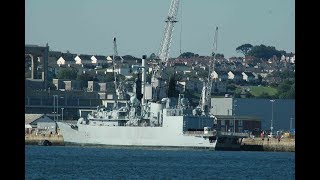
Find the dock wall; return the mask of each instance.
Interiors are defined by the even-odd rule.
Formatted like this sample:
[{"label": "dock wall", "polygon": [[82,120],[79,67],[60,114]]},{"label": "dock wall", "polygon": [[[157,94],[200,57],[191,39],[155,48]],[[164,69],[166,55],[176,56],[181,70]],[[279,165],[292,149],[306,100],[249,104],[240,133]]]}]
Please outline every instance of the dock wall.
[{"label": "dock wall", "polygon": [[62,135],[58,134],[26,134],[25,137],[25,144],[28,145],[37,145],[40,141],[47,140],[53,143],[51,144],[53,145],[64,145],[64,140]]},{"label": "dock wall", "polygon": [[295,139],[288,138],[284,138],[279,141],[278,140],[278,139],[273,138],[269,138],[269,140],[268,142],[268,138],[264,138],[264,140],[261,139],[263,138],[244,138],[242,141],[241,146],[241,150],[248,151],[268,151],[287,152],[295,152]]}]

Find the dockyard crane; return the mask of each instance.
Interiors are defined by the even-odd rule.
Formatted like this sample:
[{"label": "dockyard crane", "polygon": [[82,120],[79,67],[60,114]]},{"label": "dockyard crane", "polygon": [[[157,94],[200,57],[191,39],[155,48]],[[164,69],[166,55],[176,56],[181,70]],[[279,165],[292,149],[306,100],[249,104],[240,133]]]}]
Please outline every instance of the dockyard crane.
[{"label": "dockyard crane", "polygon": [[208,113],[209,109],[210,106],[211,108],[211,91],[212,87],[213,79],[211,76],[211,75],[214,71],[215,65],[215,59],[217,52],[217,44],[218,32],[218,28],[217,26],[214,34],[213,47],[210,57],[209,71],[207,83],[204,83],[204,86],[202,91],[202,95],[200,99],[199,106],[200,106],[203,113],[206,114]]},{"label": "dockyard crane", "polygon": [[119,56],[121,60],[122,63],[125,60],[120,56],[118,54],[117,45],[116,41],[116,37],[114,37],[113,40],[113,45],[114,51],[112,60],[113,66],[114,80],[114,84],[117,96],[116,96],[119,100],[119,95],[121,94],[122,90],[122,83],[118,84],[117,79],[117,74],[115,70],[117,65],[118,65],[118,63],[116,59],[117,56]]},{"label": "dockyard crane", "polygon": [[172,0],[171,3],[168,14],[165,21],[166,23],[164,32],[162,40],[160,45],[160,49],[158,55],[160,61],[154,68],[152,76],[152,83],[154,88],[155,88],[156,93],[156,98],[158,101],[159,97],[159,94],[161,94],[160,90],[164,90],[165,89],[161,88],[163,72],[166,66],[166,64],[169,58],[169,54],[172,38],[173,33],[174,25],[177,21],[177,16],[179,4],[179,0]]},{"label": "dockyard crane", "polygon": [[169,58],[170,45],[171,45],[173,31],[174,27],[174,23],[179,22],[175,19],[177,19],[177,15],[179,4],[179,0],[172,0],[171,3],[167,18],[166,19],[165,21],[166,23],[163,38],[161,42],[159,53],[159,58],[160,58],[162,62],[167,62],[167,61]]}]

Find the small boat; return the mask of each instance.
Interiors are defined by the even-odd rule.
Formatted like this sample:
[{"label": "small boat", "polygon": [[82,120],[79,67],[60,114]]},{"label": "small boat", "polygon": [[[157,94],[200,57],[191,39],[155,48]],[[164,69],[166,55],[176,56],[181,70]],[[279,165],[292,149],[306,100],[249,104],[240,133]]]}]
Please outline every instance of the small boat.
[{"label": "small boat", "polygon": [[51,146],[52,144],[53,143],[48,140],[42,140],[40,141],[39,141],[38,145],[41,146]]}]

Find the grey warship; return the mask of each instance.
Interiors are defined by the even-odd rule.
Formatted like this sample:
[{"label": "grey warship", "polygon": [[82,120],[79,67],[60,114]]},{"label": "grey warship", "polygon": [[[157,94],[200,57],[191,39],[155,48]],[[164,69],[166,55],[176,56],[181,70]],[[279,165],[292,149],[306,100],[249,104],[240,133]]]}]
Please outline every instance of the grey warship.
[{"label": "grey warship", "polygon": [[[145,59],[143,56],[141,70],[142,68],[142,80],[137,79],[135,85],[135,92],[133,92],[128,100],[122,99],[126,103],[118,103],[123,95],[123,93],[118,93],[118,98],[114,103],[114,107],[111,109],[104,106],[97,107],[97,109],[92,111],[87,117],[78,119],[77,123],[73,125],[65,122],[57,122],[65,143],[79,144],[127,146],[171,147],[180,147],[203,148],[214,149],[217,142],[216,132],[214,129],[216,122],[216,118],[208,113],[198,105],[195,109],[191,107],[187,98],[184,98],[183,94],[179,94],[178,102],[173,105],[171,98],[162,98],[159,102],[148,101],[143,94],[145,94]],[[121,92],[118,88],[117,92]]]}]

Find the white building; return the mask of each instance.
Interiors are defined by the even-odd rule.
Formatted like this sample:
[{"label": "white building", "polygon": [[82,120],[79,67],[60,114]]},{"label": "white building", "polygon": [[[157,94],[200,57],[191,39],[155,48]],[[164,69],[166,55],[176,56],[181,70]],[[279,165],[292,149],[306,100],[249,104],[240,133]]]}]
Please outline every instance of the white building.
[{"label": "white building", "polygon": [[234,101],[233,98],[211,98],[211,108],[210,112],[214,115],[233,115],[233,105]]},{"label": "white building", "polygon": [[50,133],[54,134],[58,131],[56,131],[57,126],[55,121],[54,121],[46,115],[42,114],[25,114],[25,129],[26,133],[30,133],[30,126],[34,132],[35,131],[37,132],[35,133],[44,134],[50,134]]}]

